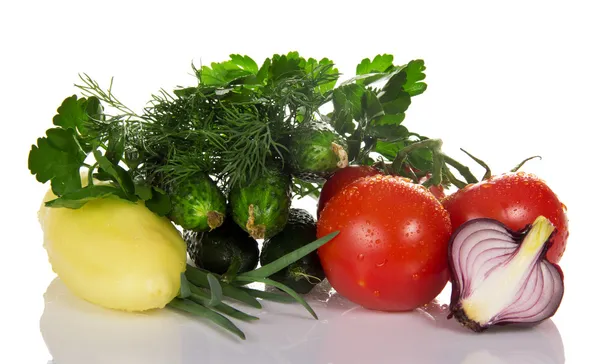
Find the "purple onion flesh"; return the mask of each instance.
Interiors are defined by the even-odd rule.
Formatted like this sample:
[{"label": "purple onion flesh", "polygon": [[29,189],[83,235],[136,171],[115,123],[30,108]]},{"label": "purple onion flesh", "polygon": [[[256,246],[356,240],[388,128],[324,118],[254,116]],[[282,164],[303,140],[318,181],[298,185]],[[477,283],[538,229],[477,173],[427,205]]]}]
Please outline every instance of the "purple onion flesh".
[{"label": "purple onion flesh", "polygon": [[497,220],[483,218],[471,220],[465,223],[454,232],[449,245],[449,261],[451,274],[452,292],[449,318],[454,317],[463,325],[477,332],[482,331],[494,325],[506,325],[511,324],[534,325],[554,315],[561,303],[564,291],[563,275],[560,268],[545,259],[549,239],[555,228],[546,217],[540,216],[529,226],[518,232],[512,231]]}]

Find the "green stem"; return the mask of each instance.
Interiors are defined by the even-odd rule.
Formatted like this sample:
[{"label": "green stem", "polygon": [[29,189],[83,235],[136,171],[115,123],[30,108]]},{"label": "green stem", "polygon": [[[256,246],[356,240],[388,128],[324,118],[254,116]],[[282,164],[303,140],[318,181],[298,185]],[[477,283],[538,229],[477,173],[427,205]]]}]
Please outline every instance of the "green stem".
[{"label": "green stem", "polygon": [[516,172],[527,162],[533,159],[540,158],[538,159],[542,159],[542,157],[540,156],[533,156],[526,159],[521,162],[510,171],[512,172]]},{"label": "green stem", "polygon": [[442,139],[426,139],[421,141],[408,145],[398,152],[392,164],[393,169],[396,171],[400,170],[405,159],[410,153],[416,150],[421,149],[429,149],[435,152],[440,150],[442,145]]},{"label": "green stem", "polygon": [[93,172],[97,166],[98,165],[98,161],[91,166],[89,166],[88,175],[88,184],[89,186],[93,186],[94,185],[93,180]]},{"label": "green stem", "polygon": [[241,281],[240,278],[244,278],[246,282],[248,278],[266,278],[295,262],[301,259],[305,256],[316,250],[339,234],[339,231],[335,231],[304,246],[287,254],[268,264],[252,271],[241,273],[236,279]]},{"label": "green stem", "polygon": [[482,160],[476,157],[468,152],[462,148],[459,149],[462,151],[466,154],[481,166],[485,169],[485,173],[482,179],[482,180],[486,180],[490,178],[491,176],[491,170],[489,166]]},{"label": "green stem", "polygon": [[467,186],[467,183],[464,182],[455,177],[453,173],[451,171],[445,163],[442,167],[444,175],[449,181],[452,184],[458,188],[461,189]]},{"label": "green stem", "polygon": [[444,155],[444,159],[446,163],[456,169],[465,179],[469,184],[479,182],[475,176],[473,175],[468,167],[463,165],[457,161],[450,157],[446,155]]}]

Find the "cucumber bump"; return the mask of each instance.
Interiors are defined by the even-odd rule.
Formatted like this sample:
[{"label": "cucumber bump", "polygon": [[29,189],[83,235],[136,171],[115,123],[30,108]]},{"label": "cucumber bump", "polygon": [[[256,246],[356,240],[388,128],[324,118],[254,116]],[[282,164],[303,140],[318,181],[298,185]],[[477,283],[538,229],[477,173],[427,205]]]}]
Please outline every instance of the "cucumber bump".
[{"label": "cucumber bump", "polygon": [[311,122],[297,128],[292,135],[290,141],[290,164],[292,168],[292,174],[296,177],[309,182],[314,182],[326,178],[339,169],[348,166],[347,144],[344,138],[326,123],[322,122]]},{"label": "cucumber bump", "polygon": [[278,169],[271,168],[262,176],[252,183],[244,186],[236,186],[232,187],[229,196],[232,218],[239,226],[250,234],[254,239],[262,239],[270,237],[281,231],[287,223],[291,201],[291,177]]},{"label": "cucumber bump", "polygon": [[206,174],[200,173],[172,184],[169,189],[169,195],[171,199],[172,209],[170,213],[169,218],[176,224],[187,230],[204,231],[208,231],[219,227],[223,222],[227,207],[225,195],[221,191],[213,180]]}]

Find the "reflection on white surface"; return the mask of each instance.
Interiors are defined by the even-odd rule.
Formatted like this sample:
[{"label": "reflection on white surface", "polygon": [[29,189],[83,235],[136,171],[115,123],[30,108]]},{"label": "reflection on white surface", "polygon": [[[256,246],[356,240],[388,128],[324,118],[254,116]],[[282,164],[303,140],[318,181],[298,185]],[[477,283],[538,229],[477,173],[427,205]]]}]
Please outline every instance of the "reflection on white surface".
[{"label": "reflection on white surface", "polygon": [[476,334],[461,327],[453,320],[446,320],[447,312],[444,305],[432,304],[411,313],[384,313],[365,310],[332,293],[325,283],[309,294],[311,303],[320,317],[319,321],[314,320],[298,305],[263,302],[264,308],[260,310],[238,306],[246,311],[259,316],[260,320],[252,323],[236,322],[246,334],[248,340],[242,341],[197,319],[178,314],[167,309],[145,314],[123,313],[102,309],[74,297],[59,280],[55,278],[45,294],[45,309],[40,322],[41,331],[55,364],[94,364],[99,363],[126,364],[251,363],[280,363],[291,364],[328,363],[336,364],[391,363],[459,363],[464,364],[537,363],[552,364],[565,362],[563,345],[560,334],[553,322],[547,321],[532,329],[502,329]]}]

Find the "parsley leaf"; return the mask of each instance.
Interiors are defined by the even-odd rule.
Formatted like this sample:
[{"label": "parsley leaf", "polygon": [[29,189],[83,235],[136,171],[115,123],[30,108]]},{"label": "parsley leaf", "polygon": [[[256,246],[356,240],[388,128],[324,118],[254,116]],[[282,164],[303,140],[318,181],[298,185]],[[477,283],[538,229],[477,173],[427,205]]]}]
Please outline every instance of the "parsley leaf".
[{"label": "parsley leaf", "polygon": [[406,74],[406,81],[403,87],[404,90],[412,96],[415,96],[423,93],[427,88],[427,84],[419,81],[424,80],[426,76],[424,72],[426,68],[423,60],[412,60],[407,64],[403,70]]},{"label": "parsley leaf", "polygon": [[59,126],[65,129],[71,129],[76,130],[81,129],[83,125],[83,121],[87,119],[86,108],[87,99],[85,98],[78,99],[76,95],[72,95],[64,100],[57,110],[58,114],[54,116],[53,121],[54,125]]},{"label": "parsley leaf", "polygon": [[93,153],[96,160],[101,169],[105,172],[112,176],[113,181],[117,182],[119,186],[123,189],[125,195],[131,198],[135,198],[135,187],[132,179],[128,172],[123,168],[117,164],[110,161],[107,157],[102,155],[98,150],[94,150]]},{"label": "parsley leaf", "polygon": [[360,64],[357,65],[356,70],[356,75],[362,75],[372,73],[383,73],[387,72],[394,67],[393,64],[393,56],[388,54],[384,54],[375,56],[372,61],[367,58],[363,59]]},{"label": "parsley leaf", "polygon": [[80,208],[88,202],[95,199],[104,198],[111,196],[117,196],[122,198],[126,198],[120,189],[113,186],[103,185],[91,185],[69,193],[67,193],[56,199],[46,202],[46,207],[63,207],[75,209]]},{"label": "parsley leaf", "polygon": [[155,213],[160,216],[166,216],[170,212],[171,208],[171,204],[169,196],[167,195],[165,191],[156,187],[152,187],[152,198],[145,201],[146,207]]},{"label": "parsley leaf", "polygon": [[37,145],[33,145],[30,151],[28,159],[28,166],[31,173],[35,175],[38,181],[44,183],[50,180],[53,192],[58,196],[77,190],[81,188],[81,179],[79,171],[87,155],[79,147],[73,129],[67,129],[53,128],[46,132],[47,137],[38,138]]},{"label": "parsley leaf", "polygon": [[204,85],[215,86],[226,86],[245,77],[258,74],[258,66],[250,57],[232,54],[229,61],[218,63],[213,62],[210,67],[204,65],[199,72],[199,78]]}]

